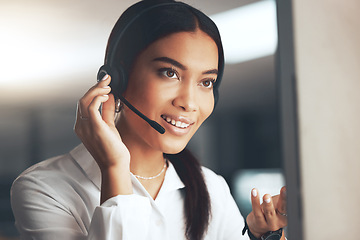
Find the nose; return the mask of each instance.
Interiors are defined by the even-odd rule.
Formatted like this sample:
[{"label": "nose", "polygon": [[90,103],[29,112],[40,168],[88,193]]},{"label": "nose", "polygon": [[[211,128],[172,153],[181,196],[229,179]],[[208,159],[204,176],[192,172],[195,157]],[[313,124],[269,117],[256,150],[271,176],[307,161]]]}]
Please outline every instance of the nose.
[{"label": "nose", "polygon": [[199,107],[197,100],[196,86],[192,86],[194,85],[190,83],[184,83],[178,90],[177,94],[173,101],[173,105],[187,112],[191,112],[196,111],[200,108]]}]

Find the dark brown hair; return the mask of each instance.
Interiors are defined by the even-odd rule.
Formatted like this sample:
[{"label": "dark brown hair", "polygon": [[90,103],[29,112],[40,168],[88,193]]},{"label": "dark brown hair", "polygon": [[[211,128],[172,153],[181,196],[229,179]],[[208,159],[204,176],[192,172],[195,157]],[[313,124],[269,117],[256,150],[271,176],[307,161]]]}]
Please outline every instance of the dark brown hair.
[{"label": "dark brown hair", "polygon": [[200,163],[189,150],[185,148],[184,150],[177,154],[171,155],[165,153],[165,157],[171,161],[185,186],[185,198],[184,205],[186,220],[186,235],[188,239],[194,240],[198,240],[202,239],[207,230],[210,221],[211,213],[211,204],[209,196],[202,172]]}]

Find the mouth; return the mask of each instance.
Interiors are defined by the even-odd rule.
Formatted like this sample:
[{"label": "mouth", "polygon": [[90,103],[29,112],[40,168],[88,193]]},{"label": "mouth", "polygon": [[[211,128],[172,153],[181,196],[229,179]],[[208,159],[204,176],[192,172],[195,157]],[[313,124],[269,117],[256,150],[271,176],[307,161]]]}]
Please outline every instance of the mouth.
[{"label": "mouth", "polygon": [[185,129],[195,123],[187,119],[183,118],[177,118],[175,119],[174,117],[163,115],[160,116],[165,120],[165,121],[171,125],[181,129]]}]

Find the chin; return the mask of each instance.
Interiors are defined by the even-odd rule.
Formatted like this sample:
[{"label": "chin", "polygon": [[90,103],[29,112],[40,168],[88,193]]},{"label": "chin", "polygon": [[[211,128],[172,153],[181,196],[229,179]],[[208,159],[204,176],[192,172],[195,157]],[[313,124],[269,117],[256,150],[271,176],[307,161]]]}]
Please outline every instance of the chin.
[{"label": "chin", "polygon": [[162,152],[166,154],[177,154],[181,152],[183,150],[184,150],[187,144],[188,143],[184,144],[174,144],[172,141],[172,144],[162,146]]},{"label": "chin", "polygon": [[185,148],[183,148],[180,150],[174,151],[176,150],[172,151],[167,151],[163,153],[168,154],[174,155],[179,153]]}]

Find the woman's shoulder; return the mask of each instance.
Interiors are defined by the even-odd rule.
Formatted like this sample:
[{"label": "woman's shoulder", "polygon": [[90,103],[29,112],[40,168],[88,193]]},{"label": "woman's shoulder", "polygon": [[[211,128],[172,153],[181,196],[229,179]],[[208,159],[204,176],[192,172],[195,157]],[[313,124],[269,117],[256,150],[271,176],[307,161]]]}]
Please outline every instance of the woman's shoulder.
[{"label": "woman's shoulder", "polygon": [[65,199],[59,197],[63,191],[67,191],[69,188],[69,181],[65,180],[67,179],[63,166],[70,165],[69,156],[65,155],[61,155],[38,163],[30,167],[20,174],[14,181],[11,188],[11,203],[14,211],[17,211],[25,209],[35,208],[44,209],[51,205],[55,207],[57,203],[65,203]]},{"label": "woman's shoulder", "polygon": [[59,174],[66,174],[66,171],[63,171],[69,168],[74,167],[73,163],[69,154],[63,154],[65,155],[61,155],[44,160],[38,163],[31,166],[25,170],[15,179],[14,183],[21,181],[28,181],[31,179],[38,182],[41,181],[45,182],[50,179],[52,178],[56,178]]},{"label": "woman's shoulder", "polygon": [[220,178],[222,178],[221,175],[219,175],[212,170],[204,166],[201,167],[201,168],[204,176],[206,180],[210,180],[215,181],[219,179]]},{"label": "woman's shoulder", "polygon": [[230,192],[229,189],[229,187],[227,183],[224,178],[220,175],[216,173],[212,170],[208,168],[203,166],[202,169],[202,170],[206,184],[208,188],[209,194],[216,193],[216,194],[223,193],[225,194]]},{"label": "woman's shoulder", "polygon": [[75,180],[80,177],[84,175],[90,177],[89,175],[96,175],[96,164],[95,162],[82,144],[80,144],[68,153],[50,158],[42,161],[28,168],[24,171],[16,178],[15,182],[26,179],[35,179],[38,181],[43,181],[45,182],[54,179],[60,181],[65,178],[71,178]]},{"label": "woman's shoulder", "polygon": [[61,168],[56,167],[60,164],[64,166],[65,165],[69,165],[70,163],[68,154],[64,154],[66,155],[61,155],[44,160],[31,166],[25,170],[15,179],[14,183],[21,181],[33,179],[37,181],[46,181],[47,179],[55,177],[60,171],[61,173]]},{"label": "woman's shoulder", "polygon": [[[211,201],[212,217],[212,226],[208,229],[212,229],[209,231],[216,231],[216,229],[221,229],[229,234],[241,236],[241,232],[240,232],[243,227],[243,218],[231,194],[228,184],[222,176],[217,174],[213,171],[205,167],[202,167],[203,174],[205,179]],[[228,230],[224,230],[225,228]],[[223,237],[227,239],[229,238]]]},{"label": "woman's shoulder", "polygon": [[[81,189],[85,187],[95,187],[93,183],[97,182],[97,176],[96,172],[92,166],[92,160],[87,157],[80,161],[73,153],[73,149],[71,152],[42,161],[28,168],[17,177],[13,183],[12,188],[12,192],[17,191],[22,191],[26,189],[27,191],[40,192],[45,190],[49,193],[58,194],[65,192],[73,191],[77,189]],[[83,163],[89,162],[89,165],[80,165]]]},{"label": "woman's shoulder", "polygon": [[29,204],[35,208],[56,208],[71,209],[71,211],[79,211],[75,209],[83,202],[83,206],[90,206],[91,210],[99,200],[99,187],[95,184],[101,181],[96,178],[100,178],[95,171],[90,170],[92,159],[85,157],[82,162],[90,162],[91,164],[87,165],[82,165],[79,159],[72,152],[52,158],[43,161],[32,166],[27,169],[16,178],[12,185],[11,192],[11,200],[14,208],[21,209],[26,208]]}]

